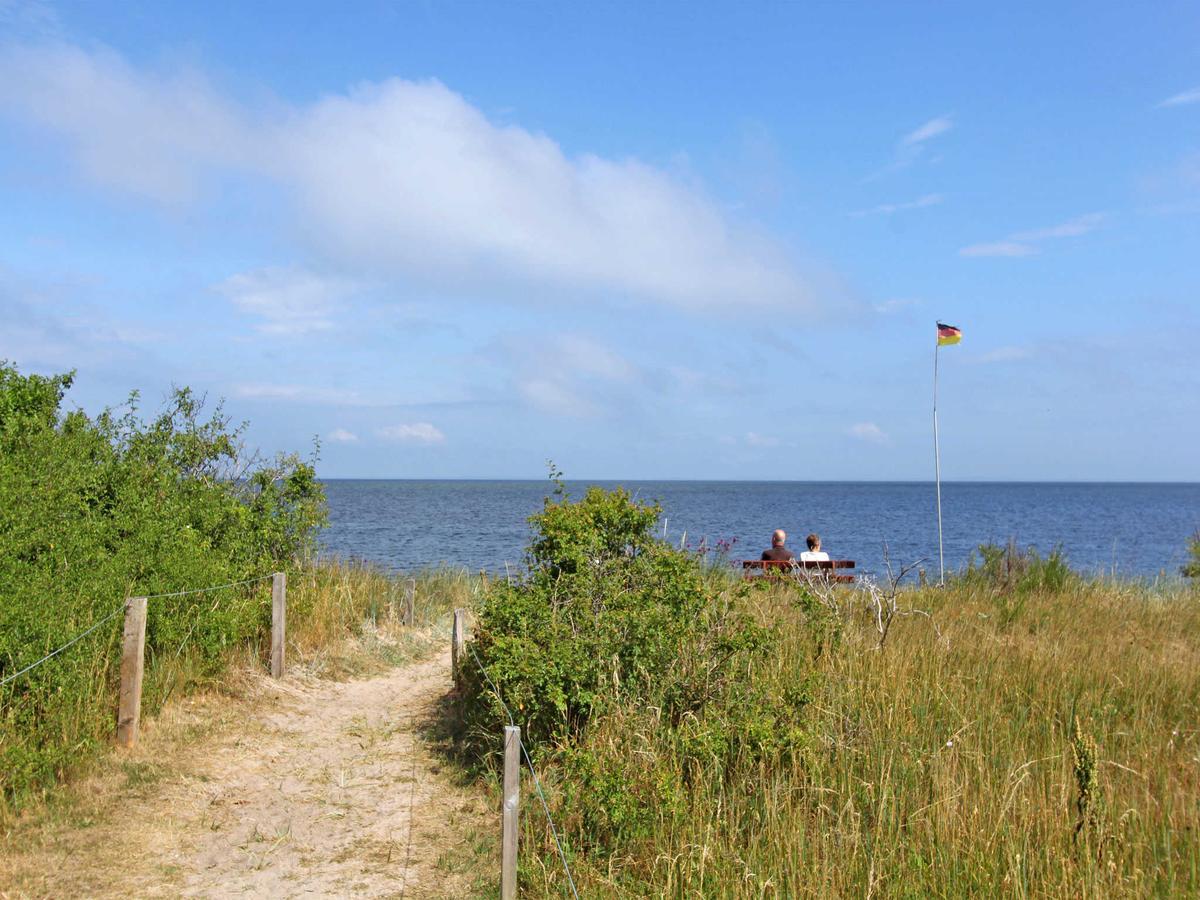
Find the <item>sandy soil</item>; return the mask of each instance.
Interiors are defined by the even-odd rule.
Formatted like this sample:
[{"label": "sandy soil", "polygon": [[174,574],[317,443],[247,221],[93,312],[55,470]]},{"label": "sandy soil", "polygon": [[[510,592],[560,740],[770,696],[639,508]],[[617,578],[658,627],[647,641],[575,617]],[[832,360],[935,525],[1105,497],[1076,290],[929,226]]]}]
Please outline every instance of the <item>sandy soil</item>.
[{"label": "sandy soil", "polygon": [[450,687],[448,653],[374,677],[339,683],[295,675],[279,683],[257,678],[245,698],[209,697],[175,703],[156,723],[148,723],[139,749],[117,756],[114,771],[78,788],[98,801],[95,821],[76,808],[62,823],[17,831],[0,861],[0,896],[27,897],[185,896],[190,897],[471,897],[482,839],[494,817],[479,793],[454,782],[421,737]]}]

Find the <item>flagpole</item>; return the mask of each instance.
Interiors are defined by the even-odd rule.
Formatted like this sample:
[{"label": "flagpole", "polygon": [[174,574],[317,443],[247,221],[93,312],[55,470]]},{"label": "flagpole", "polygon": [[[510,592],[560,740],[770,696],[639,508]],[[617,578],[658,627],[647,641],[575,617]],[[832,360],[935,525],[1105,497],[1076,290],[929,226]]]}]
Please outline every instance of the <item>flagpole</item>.
[{"label": "flagpole", "polygon": [[935,341],[934,379],[933,384],[933,420],[935,451],[935,475],[937,518],[938,524],[940,585],[944,586],[944,560],[942,519],[940,485],[940,453],[938,431],[937,406],[938,349],[939,343]]}]

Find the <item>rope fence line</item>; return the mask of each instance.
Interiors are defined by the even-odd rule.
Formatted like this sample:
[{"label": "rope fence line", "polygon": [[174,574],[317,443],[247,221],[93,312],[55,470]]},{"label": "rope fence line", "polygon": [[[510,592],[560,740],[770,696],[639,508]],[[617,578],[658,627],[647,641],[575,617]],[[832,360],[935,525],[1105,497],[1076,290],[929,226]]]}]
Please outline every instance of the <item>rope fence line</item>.
[{"label": "rope fence line", "polygon": [[69,641],[55,650],[17,672],[0,680],[0,687],[6,685],[67,649],[90,634],[115,617],[124,610],[125,605],[123,601],[122,604],[114,609],[109,614]]},{"label": "rope fence line", "polygon": [[550,825],[553,837],[568,880],[570,888],[575,900],[579,900],[579,896],[574,882],[573,877],[562,846],[555,823],[549,809],[541,784],[523,740],[519,743],[525,759],[533,778],[540,802]]},{"label": "rope fence line", "polygon": [[[127,600],[112,610],[109,614],[63,645],[15,673],[0,679],[0,687],[4,686],[58,655],[114,618],[126,608]],[[273,573],[236,582],[202,588],[149,595],[142,595],[144,600],[171,598],[194,594],[199,594],[257,583],[274,577]]]},{"label": "rope fence line", "polygon": [[248,585],[263,581],[274,577],[272,573],[240,581],[209,587],[149,595],[145,595],[147,600],[179,597],[188,595],[201,594],[229,588]]},{"label": "rope fence line", "polygon": [[510,725],[515,726],[516,724],[514,719],[498,688],[472,646],[471,642],[466,642],[465,646],[471,654],[488,683],[497,699],[501,705],[509,721]]},{"label": "rope fence line", "polygon": [[[575,900],[579,900],[579,896],[567,858],[558,834],[558,830],[549,809],[541,783],[523,739],[520,739],[520,747],[527,766],[533,778],[539,799],[550,827],[555,844],[566,875],[571,892]],[[497,686],[489,674],[470,642],[465,642],[466,647],[485,678],[507,717],[511,726],[516,727],[514,719]]]}]

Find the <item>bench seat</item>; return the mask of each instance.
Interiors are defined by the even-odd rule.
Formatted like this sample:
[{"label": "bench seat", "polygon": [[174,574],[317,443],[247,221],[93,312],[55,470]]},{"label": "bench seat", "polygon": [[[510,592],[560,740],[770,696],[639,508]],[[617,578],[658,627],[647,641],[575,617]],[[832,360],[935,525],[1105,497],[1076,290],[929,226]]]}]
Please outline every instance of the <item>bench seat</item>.
[{"label": "bench seat", "polygon": [[[745,578],[766,578],[773,581],[814,579],[842,583],[854,583],[855,575],[840,570],[854,570],[857,564],[852,560],[802,561],[798,560],[743,560],[742,566]],[[760,574],[754,570],[761,570]]]}]

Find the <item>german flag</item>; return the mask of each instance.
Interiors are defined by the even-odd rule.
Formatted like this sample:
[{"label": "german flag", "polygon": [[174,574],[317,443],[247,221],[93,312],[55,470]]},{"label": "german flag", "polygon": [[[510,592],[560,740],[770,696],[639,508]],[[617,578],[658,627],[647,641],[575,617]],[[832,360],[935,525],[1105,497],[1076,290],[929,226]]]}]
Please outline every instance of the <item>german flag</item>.
[{"label": "german flag", "polygon": [[937,322],[937,346],[951,345],[960,343],[962,336],[961,328]]}]

